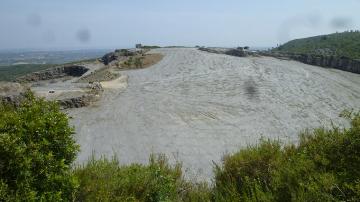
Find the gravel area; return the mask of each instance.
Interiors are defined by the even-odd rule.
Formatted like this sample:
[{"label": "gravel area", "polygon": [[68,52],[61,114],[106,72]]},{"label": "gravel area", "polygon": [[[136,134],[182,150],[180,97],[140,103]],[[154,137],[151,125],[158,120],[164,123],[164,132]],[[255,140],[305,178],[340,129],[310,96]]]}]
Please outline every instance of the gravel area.
[{"label": "gravel area", "polygon": [[76,128],[76,137],[82,148],[77,163],[85,162],[93,152],[98,156],[103,155],[110,156],[117,154],[121,163],[147,163],[150,153],[165,153],[172,161],[181,160],[188,176],[199,179],[208,179],[212,176],[213,162],[219,162],[224,154],[236,151],[244,146],[256,143],[261,137],[279,139],[285,142],[297,142],[298,133],[305,129],[324,125],[330,127],[331,121],[342,126],[347,126],[347,122],[337,116],[344,109],[360,109],[360,75],[336,70],[312,66],[293,61],[288,61],[267,57],[254,57],[242,58],[204,52],[189,48],[155,49],[152,53],[160,53],[165,56],[162,61],[149,68],[121,72],[129,77],[127,89],[109,89],[104,92],[102,100],[95,106],[68,111],[73,118],[71,122]]}]

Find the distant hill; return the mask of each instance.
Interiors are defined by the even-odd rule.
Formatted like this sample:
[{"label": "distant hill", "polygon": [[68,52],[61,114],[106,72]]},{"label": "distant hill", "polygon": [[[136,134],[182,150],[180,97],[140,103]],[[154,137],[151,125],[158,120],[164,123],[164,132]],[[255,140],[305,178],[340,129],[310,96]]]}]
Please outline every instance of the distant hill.
[{"label": "distant hill", "polygon": [[300,53],[320,55],[329,56],[336,56],[340,57],[343,56],[348,57],[352,59],[360,59],[360,31],[350,31],[349,32],[337,33],[306,38],[293,40],[286,43],[272,50],[275,51],[291,53]]}]

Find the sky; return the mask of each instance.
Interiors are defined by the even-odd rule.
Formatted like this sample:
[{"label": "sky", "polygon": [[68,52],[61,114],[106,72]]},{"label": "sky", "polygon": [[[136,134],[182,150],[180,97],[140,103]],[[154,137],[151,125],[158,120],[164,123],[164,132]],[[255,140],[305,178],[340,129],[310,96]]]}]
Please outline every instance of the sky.
[{"label": "sky", "polygon": [[360,29],[360,0],[247,0],[125,0],[0,0],[0,50],[11,49],[30,49],[61,50],[107,48],[125,48],[132,47],[137,43],[166,46],[172,45],[234,47],[239,46],[262,47],[273,47],[292,39],[343,31]]}]

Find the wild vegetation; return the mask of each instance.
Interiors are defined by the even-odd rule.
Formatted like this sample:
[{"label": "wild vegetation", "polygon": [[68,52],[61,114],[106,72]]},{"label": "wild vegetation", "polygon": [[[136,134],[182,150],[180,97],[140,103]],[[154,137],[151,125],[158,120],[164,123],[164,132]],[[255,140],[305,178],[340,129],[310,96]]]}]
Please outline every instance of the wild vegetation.
[{"label": "wild vegetation", "polygon": [[347,112],[343,115],[351,120],[351,127],[348,129],[342,129],[335,127],[330,130],[320,128],[313,131],[306,131],[300,135],[300,141],[298,145],[283,145],[276,141],[267,140],[258,145],[241,150],[235,154],[224,157],[223,165],[215,168],[215,179],[214,196],[217,201],[319,201],[360,201],[360,172],[358,169],[360,165],[360,113],[352,114]]},{"label": "wild vegetation", "polygon": [[282,45],[274,49],[273,51],[277,51],[289,53],[296,53],[311,54],[329,56],[335,56],[339,57],[344,56],[353,59],[360,59],[360,31],[347,31],[349,32],[337,33],[300,39],[293,40]]},{"label": "wild vegetation", "polygon": [[77,185],[75,177],[70,172],[70,166],[76,157],[78,147],[73,138],[73,128],[69,127],[67,116],[59,110],[58,104],[54,102],[50,102],[35,98],[29,91],[26,96],[26,98],[18,108],[6,105],[0,105],[0,201],[58,201],[63,200],[70,201],[74,196]]},{"label": "wild vegetation", "polygon": [[320,128],[303,132],[300,136],[299,144],[283,144],[279,141],[267,140],[262,140],[260,144],[242,149],[236,153],[225,156],[221,164],[215,166],[213,184],[193,182],[184,179],[180,163],[171,166],[163,155],[151,155],[148,165],[133,164],[125,166],[119,164],[116,157],[111,160],[104,158],[97,160],[93,157],[85,165],[73,167],[70,166],[76,156],[78,148],[73,138],[73,128],[69,127],[68,120],[65,114],[60,111],[56,103],[36,98],[29,92],[20,107],[16,108],[10,106],[0,105],[0,201],[184,201],[360,201],[360,118],[360,113],[344,112],[342,116],[349,119],[351,124],[349,128],[345,129],[334,127],[330,129]]}]

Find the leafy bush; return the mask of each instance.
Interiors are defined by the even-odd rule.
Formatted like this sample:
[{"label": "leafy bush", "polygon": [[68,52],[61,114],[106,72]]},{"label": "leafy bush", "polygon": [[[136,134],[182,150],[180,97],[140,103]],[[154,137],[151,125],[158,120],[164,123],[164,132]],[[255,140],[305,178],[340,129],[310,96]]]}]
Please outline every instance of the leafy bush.
[{"label": "leafy bush", "polygon": [[11,201],[15,200],[34,201],[42,200],[49,201],[57,201],[61,199],[70,200],[76,187],[76,180],[69,173],[70,165],[75,159],[78,148],[73,138],[73,128],[69,127],[67,116],[63,113],[59,111],[59,107],[56,103],[34,98],[34,97],[29,91],[25,96],[24,102],[17,108],[0,104],[0,201]]},{"label": "leafy bush", "polygon": [[307,131],[300,135],[300,143],[297,145],[288,145],[281,147],[280,143],[276,141],[263,141],[257,146],[251,147],[229,156],[224,157],[223,166],[217,166],[215,170],[215,178],[214,197],[216,201],[333,201],[360,201],[360,113],[351,114],[347,112],[346,117],[352,120],[350,129],[342,129],[335,127],[329,130],[322,128],[311,131]]},{"label": "leafy bush", "polygon": [[77,200],[80,201],[161,201],[174,201],[178,200],[178,192],[182,184],[182,176],[181,165],[177,164],[173,167],[169,166],[165,157],[160,155],[161,156],[156,157],[152,155],[148,166],[138,164],[134,164],[127,166],[120,166],[116,158],[110,161],[105,158],[99,160],[91,159],[85,166],[75,169],[74,174],[79,180],[80,184],[80,188],[77,194]]}]

